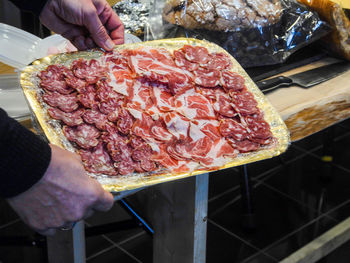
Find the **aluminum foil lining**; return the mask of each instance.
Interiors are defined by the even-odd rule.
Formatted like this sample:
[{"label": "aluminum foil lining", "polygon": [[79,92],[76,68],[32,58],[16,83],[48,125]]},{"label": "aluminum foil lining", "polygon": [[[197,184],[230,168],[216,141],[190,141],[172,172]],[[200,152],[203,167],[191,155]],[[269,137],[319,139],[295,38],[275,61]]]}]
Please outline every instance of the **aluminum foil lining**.
[{"label": "aluminum foil lining", "polygon": [[[60,54],[46,57],[36,61],[24,69],[21,75],[20,80],[26,98],[37,120],[46,136],[50,142],[70,151],[75,151],[74,147],[63,134],[60,122],[51,118],[47,112],[47,106],[41,99],[40,95],[43,91],[40,87],[38,73],[53,64],[63,64],[68,66],[76,59],[83,58],[87,60],[100,57],[104,54],[100,50],[96,50],[68,53]],[[258,107],[264,112],[264,118],[270,125],[272,134],[277,140],[274,144],[254,152],[240,154],[235,158],[231,159],[223,166],[219,169],[224,169],[273,157],[282,153],[286,150],[290,143],[289,133],[286,126],[277,112],[244,70],[232,56],[233,70],[244,77],[247,89],[252,93],[258,103]],[[179,179],[209,172],[204,170],[196,170],[189,173],[179,173],[175,174],[170,172],[150,174],[135,173],[125,176],[90,175],[98,180],[106,190],[113,192],[117,192],[134,189]],[[187,38],[177,38],[175,39],[167,39],[137,43],[128,44],[116,46],[115,50],[128,49],[134,49],[145,46],[156,48],[166,48],[171,52],[182,47],[186,44],[197,46],[204,46],[211,52],[223,52],[228,54],[224,49],[215,44],[205,41]]]},{"label": "aluminum foil lining", "polygon": [[125,32],[139,36],[143,36],[145,28],[147,24],[149,14],[153,4],[154,3],[150,1],[130,0],[124,0],[117,3],[112,7],[114,11],[118,14],[125,27]]}]

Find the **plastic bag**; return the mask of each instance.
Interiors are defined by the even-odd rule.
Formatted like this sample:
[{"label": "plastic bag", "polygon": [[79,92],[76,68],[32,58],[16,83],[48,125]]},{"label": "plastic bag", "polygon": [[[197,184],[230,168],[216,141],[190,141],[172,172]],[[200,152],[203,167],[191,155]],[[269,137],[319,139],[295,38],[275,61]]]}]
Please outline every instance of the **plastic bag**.
[{"label": "plastic bag", "polygon": [[220,45],[233,55],[244,68],[276,64],[284,62],[292,53],[331,32],[327,23],[322,21],[316,13],[293,0],[193,0],[153,0],[153,10],[151,10],[145,37],[146,40],[179,37],[190,37],[207,40]]}]

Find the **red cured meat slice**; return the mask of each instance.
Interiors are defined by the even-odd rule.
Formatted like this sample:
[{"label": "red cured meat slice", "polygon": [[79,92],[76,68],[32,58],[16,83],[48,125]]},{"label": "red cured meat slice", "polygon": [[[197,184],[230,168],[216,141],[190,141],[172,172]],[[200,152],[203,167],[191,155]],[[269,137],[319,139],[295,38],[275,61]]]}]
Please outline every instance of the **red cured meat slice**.
[{"label": "red cured meat slice", "polygon": [[149,145],[145,145],[145,147],[139,148],[133,150],[131,156],[134,161],[143,161],[150,160],[150,159],[152,155],[152,150]]},{"label": "red cured meat slice", "polygon": [[228,69],[232,67],[232,63],[230,57],[226,54],[221,52],[219,53],[213,53],[209,55],[210,59],[209,59],[208,63],[207,63],[203,65],[202,66],[207,68],[211,70],[221,70]]},{"label": "red cured meat slice", "polygon": [[107,72],[106,68],[100,65],[100,64],[97,60],[93,59],[88,62],[86,60],[80,59],[79,60],[75,60],[72,64],[71,69],[76,77],[83,79],[88,83],[91,84],[95,83],[101,78],[106,76],[106,72]]},{"label": "red cured meat slice", "polygon": [[157,166],[155,162],[148,160],[143,160],[139,163],[141,164],[141,168],[145,171],[148,172],[155,171],[157,168]]},{"label": "red cured meat slice", "polygon": [[131,173],[134,172],[136,164],[135,163],[130,157],[128,160],[124,160],[120,162],[115,163],[114,165],[118,171],[121,175],[126,175]]},{"label": "red cured meat slice", "polygon": [[179,50],[175,50],[173,54],[175,59],[175,63],[178,67],[183,68],[190,71],[194,71],[194,70],[198,69],[199,65],[198,63],[193,63],[187,60],[183,51]]},{"label": "red cured meat slice", "polygon": [[216,100],[214,104],[213,105],[214,110],[223,116],[228,117],[233,117],[237,115],[237,113],[234,108],[232,102],[232,100],[230,96],[223,92],[221,94],[217,93],[216,96]]},{"label": "red cured meat slice", "polygon": [[69,94],[73,92],[74,90],[73,88],[69,87],[65,81],[63,80],[46,80],[40,82],[41,87],[43,87],[46,91],[53,92],[57,92],[61,94]]},{"label": "red cured meat slice", "polygon": [[60,93],[63,94],[68,94],[74,91],[75,90],[70,87],[69,87],[65,81],[65,74],[69,74],[69,71],[65,66],[61,65],[49,65],[46,70],[41,72],[39,76],[41,80],[40,84],[45,90],[53,92],[55,91]]},{"label": "red cured meat slice", "polygon": [[232,146],[236,149],[243,153],[248,152],[255,151],[259,149],[260,147],[261,146],[257,143],[251,141],[247,139],[242,141],[237,141],[232,138],[227,138],[227,139]]},{"label": "red cured meat slice", "polygon": [[79,94],[77,97],[77,98],[84,107],[92,109],[98,109],[99,102],[95,92],[93,90],[92,92],[88,92]]},{"label": "red cured meat slice", "polygon": [[170,91],[173,95],[178,94],[184,93],[186,91],[192,88],[193,88],[193,84],[191,80],[193,77],[192,75],[188,74],[180,74],[176,72],[172,72],[174,73],[172,74],[167,75],[168,82],[168,86]]},{"label": "red cured meat slice", "polygon": [[119,108],[118,111],[118,117],[117,126],[119,131],[124,134],[129,134],[134,123],[133,118],[129,112],[123,108]]},{"label": "red cured meat slice", "polygon": [[206,156],[210,150],[213,145],[213,141],[207,137],[203,137],[195,141],[183,140],[179,140],[174,142],[167,147],[167,151],[170,156],[175,159],[180,160],[191,160],[198,161],[205,165],[209,165],[213,162],[212,158]]},{"label": "red cured meat slice", "polygon": [[99,174],[111,175],[112,176],[117,175],[117,171],[116,170],[113,166],[113,164],[110,157],[104,148],[102,143],[99,143],[95,148],[90,151],[82,150],[79,151],[82,160],[86,169],[87,170],[92,173]]},{"label": "red cured meat slice", "polygon": [[215,142],[215,146],[219,144],[220,147],[219,148],[216,152],[216,157],[218,158],[224,156],[228,156],[232,158],[236,157],[238,153],[238,151],[233,148],[231,144],[229,144],[227,140],[223,138],[220,139]]},{"label": "red cured meat slice", "polygon": [[169,91],[165,85],[159,84],[153,84],[152,87],[151,97],[153,102],[157,107],[160,111],[166,112],[171,111],[174,109],[174,103],[172,94]]},{"label": "red cured meat slice", "polygon": [[225,94],[225,92],[221,89],[223,88],[207,88],[199,86],[195,86],[197,87],[195,89],[197,93],[199,93],[205,97],[209,100],[211,101],[215,101],[217,97],[217,94]]},{"label": "red cured meat slice", "polygon": [[200,94],[195,93],[194,90],[189,90],[189,91],[178,96],[175,96],[174,102],[177,112],[178,112],[186,117],[191,120],[196,119],[216,119],[215,113],[209,100],[205,97]]},{"label": "red cured meat slice", "polygon": [[182,69],[178,68],[172,58],[170,53],[166,50],[162,49],[157,50],[153,49],[143,48],[144,49],[135,50],[131,52],[129,59],[129,63],[134,72],[139,75],[147,78],[153,81],[157,81],[165,83],[168,83],[170,78],[174,90],[182,88],[190,83],[190,73]]},{"label": "red cured meat slice", "polygon": [[76,93],[69,94],[67,95],[63,95],[59,93],[55,92],[51,92],[53,93],[47,93],[42,96],[43,100],[48,104],[53,107],[56,107],[65,112],[72,112],[76,110],[79,107]]},{"label": "red cured meat slice", "polygon": [[221,80],[221,85],[228,90],[239,91],[245,88],[245,82],[244,78],[240,75],[234,72],[233,72],[225,70],[221,72],[221,77],[220,82]]},{"label": "red cured meat slice", "polygon": [[257,107],[257,103],[254,97],[249,91],[245,90],[241,91],[243,92],[233,93],[229,93],[232,98],[232,102],[236,111],[240,113],[245,116],[248,115],[259,113],[259,109]]},{"label": "red cured meat slice", "polygon": [[185,54],[185,56],[188,61],[197,63],[205,65],[210,59],[208,50],[204,47],[194,46],[188,45],[184,45],[182,49],[182,50]]},{"label": "red cured meat slice", "polygon": [[173,135],[170,133],[168,131],[164,122],[163,122],[161,118],[160,120],[156,121],[152,127],[151,128],[150,132],[154,139],[155,139],[158,141],[162,141],[166,142],[171,140],[173,139]]},{"label": "red cured meat slice", "polygon": [[81,148],[85,149],[89,149],[96,146],[99,142],[98,137],[100,136],[100,132],[94,126],[86,124],[81,124],[81,125],[74,127],[64,126],[63,130],[64,134],[67,138],[69,140],[78,144]]},{"label": "red cured meat slice", "polygon": [[215,87],[219,85],[220,83],[220,72],[215,70],[210,70],[202,68],[199,68],[193,72],[194,74],[194,82],[198,85],[205,87]]},{"label": "red cured meat slice", "polygon": [[141,79],[134,82],[130,96],[128,98],[127,107],[130,108],[140,111],[146,111],[151,108],[154,104],[151,95],[151,91],[152,87],[150,83]]},{"label": "red cured meat slice", "polygon": [[[204,133],[207,136],[214,141],[215,141],[221,138],[221,133],[220,135],[219,129],[220,123],[216,120],[202,120],[200,121],[196,121],[196,125],[199,127],[200,131]],[[194,123],[190,124],[193,125],[194,125]]]},{"label": "red cured meat slice", "polygon": [[112,68],[113,70],[117,70],[130,71],[130,69],[128,65],[128,59],[120,53],[115,51],[112,53],[110,53],[105,56],[106,63],[107,62],[108,62],[112,64]]},{"label": "red cured meat slice", "polygon": [[98,97],[101,102],[106,101],[112,98],[114,99],[123,100],[124,98],[124,96],[114,91],[112,86],[111,86],[105,81],[99,81],[97,84],[97,90],[96,92]]},{"label": "red cured meat slice", "polygon": [[116,121],[117,117],[116,112],[116,108],[117,110],[118,106],[123,104],[123,100],[121,100],[117,98],[110,98],[106,100],[99,103],[98,107],[101,112],[107,115],[108,115],[108,119],[111,121]]},{"label": "red cured meat slice", "polygon": [[73,112],[67,112],[69,113],[59,110],[61,109],[55,108],[51,108],[51,106],[48,110],[49,115],[53,118],[58,120],[62,120],[66,125],[71,126],[75,126],[79,125],[83,123],[83,119],[80,117],[83,115],[84,111],[84,109],[79,109]]},{"label": "red cured meat slice", "polygon": [[46,80],[50,81],[55,80],[64,80],[65,78],[65,74],[69,74],[69,69],[67,68],[63,65],[49,65],[46,69],[46,70],[40,72],[39,76],[41,80]]},{"label": "red cured meat slice", "polygon": [[175,167],[178,165],[178,161],[177,160],[172,158],[166,151],[167,145],[162,143],[158,145],[160,150],[159,152],[153,152],[152,158],[150,159],[159,163],[163,166],[167,168],[170,168]]},{"label": "red cured meat slice", "polygon": [[[273,136],[272,135],[270,128],[270,125],[263,119],[261,115],[256,115],[258,114],[251,116],[246,116],[245,119],[244,119],[247,124],[250,131],[250,134],[252,138],[263,139],[267,139]],[[265,144],[267,143],[263,143],[261,144]]]},{"label": "red cured meat slice", "polygon": [[184,139],[188,136],[189,128],[189,120],[178,114],[174,112],[170,112],[163,115],[162,118],[169,132],[178,139]]},{"label": "red cured meat slice", "polygon": [[149,115],[142,113],[141,114],[141,118],[136,120],[133,125],[132,128],[132,133],[135,135],[140,137],[144,139],[149,139],[153,140],[153,136],[150,131],[151,131],[151,127],[154,125],[154,121],[153,120]]},{"label": "red cured meat slice", "polygon": [[134,149],[140,148],[145,146],[146,144],[144,140],[140,137],[132,135],[131,137],[130,135],[130,146]]},{"label": "red cured meat slice", "polygon": [[86,81],[78,78],[75,76],[74,75],[72,71],[69,71],[65,73],[65,81],[69,87],[70,87],[76,90],[80,93],[84,93],[85,88],[87,85]]},{"label": "red cured meat slice", "polygon": [[106,130],[106,124],[108,123],[107,116],[108,115],[103,114],[100,112],[96,110],[86,110],[82,116],[85,122],[89,124],[94,124],[98,129],[102,130]]},{"label": "red cured meat slice", "polygon": [[244,140],[249,137],[248,136],[249,134],[245,126],[240,123],[232,119],[224,119],[222,120],[221,121],[220,128],[220,133],[225,137],[231,137],[238,141],[240,141]]},{"label": "red cured meat slice", "polygon": [[90,85],[86,85],[83,87],[75,87],[75,88],[78,92],[80,94],[90,93],[94,93],[96,92],[96,88],[94,84],[88,84]]},{"label": "red cured meat slice", "polygon": [[130,89],[132,88],[134,80],[133,76],[128,72],[120,70],[113,70],[108,81],[108,84],[112,87],[113,91],[123,95],[128,96],[130,95]]}]

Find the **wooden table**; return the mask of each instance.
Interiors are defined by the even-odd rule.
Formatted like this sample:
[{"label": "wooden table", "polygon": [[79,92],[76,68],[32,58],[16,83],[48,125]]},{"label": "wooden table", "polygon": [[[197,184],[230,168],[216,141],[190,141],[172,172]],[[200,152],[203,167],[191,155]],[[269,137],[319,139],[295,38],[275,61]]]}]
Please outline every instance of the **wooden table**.
[{"label": "wooden table", "polygon": [[[208,174],[154,186],[139,192],[131,197],[134,203],[144,214],[155,230],[154,241],[154,263],[165,263],[190,262],[201,263],[205,262],[206,238],[206,223],[208,192]],[[293,141],[301,139],[345,119],[350,116],[350,71],[338,77],[306,90],[296,87],[281,89],[269,94],[267,97],[279,112],[289,128]],[[81,263],[85,262],[84,223],[80,222],[72,232],[66,231],[60,231],[57,236],[48,239],[49,258],[51,263],[60,262],[70,262]],[[329,63],[334,62],[334,59],[328,58],[319,62],[285,73],[287,75]],[[15,72],[10,67],[0,64],[0,74],[7,74]]]}]

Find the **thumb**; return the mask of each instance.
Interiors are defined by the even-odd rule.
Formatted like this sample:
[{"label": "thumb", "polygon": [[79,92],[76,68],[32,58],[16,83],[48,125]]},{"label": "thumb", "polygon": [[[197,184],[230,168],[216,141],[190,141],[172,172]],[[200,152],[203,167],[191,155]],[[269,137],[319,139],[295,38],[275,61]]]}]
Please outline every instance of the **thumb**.
[{"label": "thumb", "polygon": [[93,209],[99,211],[107,211],[111,209],[114,203],[113,195],[110,193],[104,190],[103,189],[103,194],[102,192],[101,196],[94,205]]},{"label": "thumb", "polygon": [[96,44],[101,47],[108,51],[112,50],[114,46],[114,42],[112,40],[109,36],[99,17],[95,8],[96,7],[92,7],[90,8],[93,9],[88,12],[86,17],[83,22],[85,27],[87,28]]}]

